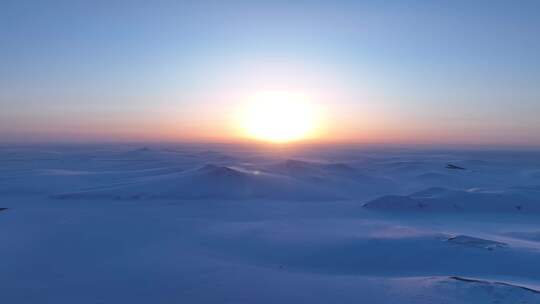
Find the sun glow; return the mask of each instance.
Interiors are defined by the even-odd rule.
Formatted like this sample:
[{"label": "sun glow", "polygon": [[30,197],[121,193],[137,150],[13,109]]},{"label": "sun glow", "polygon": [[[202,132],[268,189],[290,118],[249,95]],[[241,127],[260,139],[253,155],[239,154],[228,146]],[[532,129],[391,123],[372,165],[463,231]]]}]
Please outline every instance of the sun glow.
[{"label": "sun glow", "polygon": [[240,120],[244,135],[250,138],[255,139],[278,143],[282,143],[307,139],[316,136],[319,121],[319,111],[317,107],[309,102],[309,98],[304,94],[300,93],[286,92],[261,92],[250,98],[247,103],[243,108]]}]

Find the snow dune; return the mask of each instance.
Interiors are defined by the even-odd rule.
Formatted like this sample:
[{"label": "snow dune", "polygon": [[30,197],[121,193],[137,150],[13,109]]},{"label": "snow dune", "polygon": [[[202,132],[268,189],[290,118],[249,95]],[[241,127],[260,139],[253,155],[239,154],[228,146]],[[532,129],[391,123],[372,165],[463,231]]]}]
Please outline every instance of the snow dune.
[{"label": "snow dune", "polygon": [[100,199],[109,198],[126,200],[131,199],[223,199],[227,200],[236,199],[313,200],[336,200],[340,197],[329,191],[325,191],[291,178],[276,176],[258,171],[242,171],[228,167],[209,164],[196,169],[158,175],[146,178],[140,178],[128,181],[124,184],[82,191],[59,194],[52,196],[59,199]]},{"label": "snow dune", "polygon": [[395,195],[383,196],[368,202],[364,206],[369,209],[384,211],[396,211],[405,212],[410,211],[433,212],[484,212],[488,213],[492,212],[497,213],[540,213],[540,191],[534,190],[515,188],[503,190],[474,189],[462,190],[454,190],[443,188],[430,188],[410,195]]}]

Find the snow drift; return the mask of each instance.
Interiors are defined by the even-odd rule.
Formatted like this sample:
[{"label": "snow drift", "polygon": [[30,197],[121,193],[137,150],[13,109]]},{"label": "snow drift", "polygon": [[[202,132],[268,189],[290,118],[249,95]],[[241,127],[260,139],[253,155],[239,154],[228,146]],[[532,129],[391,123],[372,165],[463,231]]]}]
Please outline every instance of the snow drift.
[{"label": "snow drift", "polygon": [[283,176],[278,176],[255,171],[244,171],[224,166],[209,164],[197,169],[136,179],[127,183],[109,187],[59,194],[52,196],[56,198],[65,199],[69,198],[88,199],[98,198],[131,199],[208,199],[214,198],[225,199],[271,199],[294,200],[324,200],[339,199],[338,195],[314,187],[296,180]]},{"label": "snow drift", "polygon": [[363,206],[369,209],[384,211],[420,211],[443,212],[526,212],[540,212],[540,192],[535,189],[517,188],[512,188],[504,190],[470,189],[465,191],[459,190],[453,190],[445,188],[430,188],[425,190],[404,196],[398,195],[389,195],[378,198],[368,202]]}]

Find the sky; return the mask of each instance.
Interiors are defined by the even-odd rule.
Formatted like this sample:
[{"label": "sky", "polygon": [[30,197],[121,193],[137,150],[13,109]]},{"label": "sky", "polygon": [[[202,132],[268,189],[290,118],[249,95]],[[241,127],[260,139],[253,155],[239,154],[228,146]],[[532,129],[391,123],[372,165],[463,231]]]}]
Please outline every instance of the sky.
[{"label": "sky", "polygon": [[261,91],[288,91],[305,93],[324,113],[324,122],[317,140],[327,142],[381,143],[540,145],[540,1],[317,1],[225,1],[76,1],[53,1],[0,0],[0,142],[46,141],[210,141],[223,142],[240,140],[236,119],[238,110],[246,99]]}]

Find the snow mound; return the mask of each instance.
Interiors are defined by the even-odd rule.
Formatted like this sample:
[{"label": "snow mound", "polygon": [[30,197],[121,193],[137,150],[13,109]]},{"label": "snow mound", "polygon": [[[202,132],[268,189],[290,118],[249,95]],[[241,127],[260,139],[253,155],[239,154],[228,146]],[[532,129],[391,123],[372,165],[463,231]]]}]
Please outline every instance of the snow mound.
[{"label": "snow mound", "polygon": [[444,212],[540,212],[540,192],[516,188],[495,191],[475,188],[464,191],[435,187],[437,188],[431,188],[405,196],[397,195],[391,195],[383,196],[368,202],[363,206],[369,209],[385,211],[421,211]]},{"label": "snow mound", "polygon": [[337,191],[341,193],[343,197],[353,198],[365,195],[369,196],[378,195],[396,188],[395,182],[387,178],[366,174],[352,166],[346,163],[329,163],[311,162],[300,160],[289,159],[282,162],[272,164],[263,168],[262,171],[274,174],[281,175],[300,180],[312,184],[318,188],[323,187],[328,190]]},{"label": "snow mound", "polygon": [[283,161],[271,164],[264,168],[266,171],[290,176],[301,177],[326,176],[331,175],[348,177],[352,177],[360,175],[364,175],[358,169],[346,163],[338,162],[318,162],[292,159],[288,159]]},{"label": "snow mound", "polygon": [[55,195],[52,197],[62,199],[73,198],[86,199],[101,198],[124,199],[272,199],[295,200],[323,200],[338,199],[336,195],[286,177],[267,174],[256,171],[245,171],[240,169],[210,164],[196,169],[161,175],[138,178],[126,183],[113,186]]}]

